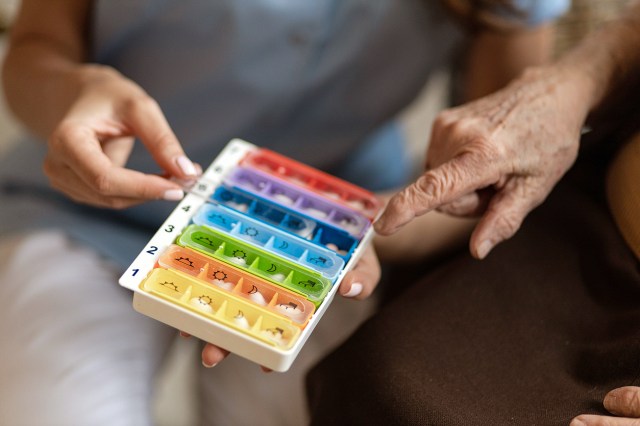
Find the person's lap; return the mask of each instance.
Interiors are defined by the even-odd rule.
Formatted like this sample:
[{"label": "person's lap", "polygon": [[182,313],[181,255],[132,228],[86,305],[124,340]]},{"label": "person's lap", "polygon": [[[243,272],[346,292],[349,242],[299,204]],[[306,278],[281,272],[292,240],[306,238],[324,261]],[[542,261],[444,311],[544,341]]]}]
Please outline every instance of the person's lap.
[{"label": "person's lap", "polygon": [[0,309],[3,319],[0,323],[2,353],[0,393],[0,424],[59,424],[69,425],[106,424],[139,425],[150,424],[150,392],[153,377],[175,332],[132,311],[130,293],[117,285],[118,269],[86,248],[70,241],[61,231],[44,231],[3,240],[0,249],[2,256],[0,263]]},{"label": "person's lap", "polygon": [[[639,384],[640,332],[636,326],[640,321],[640,266],[614,227],[604,206],[569,183],[560,186],[538,210],[534,211],[514,238],[496,248],[486,260],[478,261],[464,254],[433,270],[390,301],[346,343],[315,367],[306,378],[313,424],[429,424],[448,425],[471,424],[568,424],[573,416],[587,412],[604,412],[601,403],[604,394],[617,386]],[[390,276],[388,285],[398,285]]]}]

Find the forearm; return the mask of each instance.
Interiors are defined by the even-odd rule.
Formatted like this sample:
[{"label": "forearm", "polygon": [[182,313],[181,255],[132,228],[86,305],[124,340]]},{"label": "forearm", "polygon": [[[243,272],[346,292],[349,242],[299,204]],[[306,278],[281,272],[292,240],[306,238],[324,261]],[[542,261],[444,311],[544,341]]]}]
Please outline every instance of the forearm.
[{"label": "forearm", "polygon": [[608,97],[617,93],[636,82],[640,74],[640,3],[636,3],[623,14],[619,19],[608,24],[588,36],[574,48],[557,61],[556,67],[562,70],[568,70],[573,77],[584,80],[587,93],[587,111],[592,112],[605,102]]},{"label": "forearm", "polygon": [[531,29],[491,30],[487,29],[478,33],[470,42],[469,51],[466,59],[463,86],[464,84],[463,102],[476,99],[491,93],[503,87],[528,67],[541,65],[550,61],[552,52],[555,33],[553,25],[544,25]]},{"label": "forearm", "polygon": [[41,137],[46,138],[53,131],[89,79],[97,78],[106,72],[101,67],[93,66],[70,61],[57,55],[46,48],[38,46],[39,42],[29,42],[30,46],[25,44],[11,51],[3,71],[3,83],[8,104],[15,115],[29,130]]},{"label": "forearm", "polygon": [[48,136],[65,113],[88,79],[95,78],[104,72],[100,67],[85,65],[86,51],[84,34],[89,2],[81,0],[69,1],[52,0],[47,2],[31,1],[24,1],[11,33],[8,53],[4,63],[3,76],[3,84],[8,104],[16,116],[33,132],[44,137]]}]

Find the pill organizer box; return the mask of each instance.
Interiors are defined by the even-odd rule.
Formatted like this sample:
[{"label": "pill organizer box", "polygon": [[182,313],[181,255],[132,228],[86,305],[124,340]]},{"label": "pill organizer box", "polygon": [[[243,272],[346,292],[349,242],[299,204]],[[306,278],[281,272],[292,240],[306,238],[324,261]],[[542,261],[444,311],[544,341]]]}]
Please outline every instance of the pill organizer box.
[{"label": "pill organizer box", "polygon": [[276,153],[235,138],[223,150],[196,182],[119,279],[120,284],[133,291],[133,305],[137,311],[276,371],[288,370],[302,347],[329,306],[345,274],[355,265],[373,234],[372,224],[381,207],[374,195],[363,189]]}]

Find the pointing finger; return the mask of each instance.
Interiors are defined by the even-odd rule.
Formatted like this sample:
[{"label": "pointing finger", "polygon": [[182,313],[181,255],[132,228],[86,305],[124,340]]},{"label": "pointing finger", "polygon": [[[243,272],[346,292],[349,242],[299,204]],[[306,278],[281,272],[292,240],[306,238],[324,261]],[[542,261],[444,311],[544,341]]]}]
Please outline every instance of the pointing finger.
[{"label": "pointing finger", "polygon": [[489,163],[482,164],[474,153],[469,152],[460,155],[438,167],[423,174],[417,181],[394,196],[389,202],[383,214],[374,225],[377,232],[383,235],[392,234],[415,217],[423,214],[443,204],[450,203],[462,196],[489,185],[498,180],[496,166]]}]

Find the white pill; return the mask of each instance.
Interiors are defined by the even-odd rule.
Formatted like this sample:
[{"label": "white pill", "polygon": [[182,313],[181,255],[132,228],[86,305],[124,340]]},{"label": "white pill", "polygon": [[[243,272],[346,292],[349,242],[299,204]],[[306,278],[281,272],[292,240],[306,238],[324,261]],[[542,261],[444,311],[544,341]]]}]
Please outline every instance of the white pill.
[{"label": "white pill", "polygon": [[283,341],[283,335],[284,331],[282,329],[276,328],[272,328],[274,329],[266,329],[261,332],[264,336],[277,343],[282,343]]},{"label": "white pill", "polygon": [[299,308],[295,304],[290,302],[291,303],[283,304],[277,304],[275,307],[278,312],[291,318],[296,318],[302,315],[303,311]]},{"label": "white pill", "polygon": [[250,325],[243,312],[239,310],[237,315],[233,318],[236,325],[243,328],[248,329],[250,328]]},{"label": "white pill", "polygon": [[328,197],[331,198],[335,199],[339,199],[341,195],[333,191],[323,191],[323,194]]},{"label": "white pill", "polygon": [[230,291],[234,288],[234,284],[229,282],[226,282],[222,280],[216,280],[218,279],[214,280],[213,279],[213,283],[219,287],[220,287],[226,290]]},{"label": "white pill", "polygon": [[247,263],[245,259],[244,258],[234,257],[229,257],[230,261],[237,264],[242,266],[246,266]]},{"label": "white pill", "polygon": [[203,312],[208,313],[210,314],[214,312],[213,307],[209,304],[211,303],[211,299],[207,296],[199,296],[201,297],[197,297],[190,299],[189,303],[194,307],[199,310]]},{"label": "white pill", "polygon": [[284,194],[275,194],[274,193],[273,198],[283,204],[285,204],[289,205],[293,203],[293,201],[291,198]]},{"label": "white pill", "polygon": [[232,201],[228,201],[230,202],[227,202],[227,205],[232,208],[242,212],[246,212],[247,211],[249,206],[247,204],[241,203],[237,203]]},{"label": "white pill", "polygon": [[366,210],[366,206],[365,203],[360,200],[352,200],[347,202],[347,205],[357,210]]},{"label": "white pill", "polygon": [[286,278],[284,274],[280,273],[276,273],[276,274],[271,275],[271,278],[279,282],[281,282]]},{"label": "white pill", "polygon": [[264,297],[258,290],[254,285],[253,288],[248,292],[249,296],[249,299],[255,303],[260,305],[264,307],[267,303]]},{"label": "white pill", "polygon": [[327,216],[327,213],[321,210],[313,208],[310,207],[305,210],[311,215],[315,217],[323,218]]},{"label": "white pill", "polygon": [[327,248],[334,251],[338,251],[339,249],[337,245],[332,243],[329,243],[325,245]]},{"label": "white pill", "polygon": [[309,232],[309,231],[306,227],[299,230],[295,231],[296,234],[302,237],[306,237]]}]

